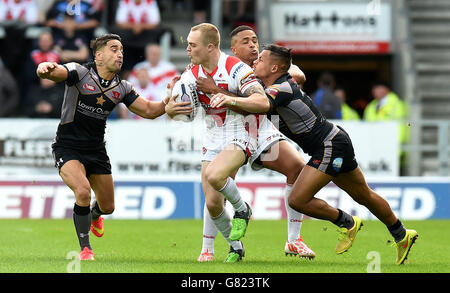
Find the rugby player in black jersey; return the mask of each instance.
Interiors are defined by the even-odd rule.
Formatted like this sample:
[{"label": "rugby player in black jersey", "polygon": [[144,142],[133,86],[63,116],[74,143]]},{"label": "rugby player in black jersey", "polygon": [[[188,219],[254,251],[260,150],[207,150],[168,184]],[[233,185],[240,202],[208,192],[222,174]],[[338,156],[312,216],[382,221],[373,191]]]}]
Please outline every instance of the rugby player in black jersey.
[{"label": "rugby player in black jersey", "polygon": [[[162,101],[150,101],[139,96],[129,81],[120,80],[119,74],[123,63],[123,48],[120,36],[112,34],[107,34],[90,41],[94,56],[94,62],[82,65],[75,63],[69,63],[61,65],[54,62],[46,62],[40,63],[37,69],[37,75],[41,78],[66,83],[60,123],[52,147],[55,164],[63,181],[75,193],[75,202],[73,212],[73,220],[81,249],[80,260],[94,260],[94,254],[89,241],[89,230],[100,238],[104,232],[102,214],[111,214],[114,210],[114,187],[110,162],[105,147],[104,136],[107,118],[117,104],[122,102],[134,113],[144,118],[153,119],[167,113],[172,115],[179,114],[188,114],[192,111],[191,107],[182,108],[190,103],[173,103],[166,107],[168,97]],[[91,210],[91,188],[94,192],[96,200]]]},{"label": "rugby player in black jersey", "polygon": [[213,97],[212,106],[216,107],[232,105],[248,112],[261,113],[267,113],[272,119],[279,119],[279,130],[299,145],[311,158],[301,172],[292,189],[289,199],[289,206],[300,212],[315,218],[331,221],[339,227],[339,235],[335,253],[340,254],[348,250],[352,245],[358,232],[362,226],[362,221],[359,217],[350,215],[341,210],[330,206],[324,200],[315,198],[316,193],[331,181],[347,193],[358,203],[365,206],[381,221],[385,224],[396,242],[397,254],[396,264],[403,264],[418,234],[415,230],[407,230],[393,212],[387,201],[371,189],[367,184],[363,174],[356,160],[351,140],[345,130],[327,121],[310,99],[291,79],[288,73],[288,69],[292,60],[290,50],[276,45],[267,45],[255,62],[255,73],[264,85],[267,99],[251,98],[239,98],[218,94]]}]

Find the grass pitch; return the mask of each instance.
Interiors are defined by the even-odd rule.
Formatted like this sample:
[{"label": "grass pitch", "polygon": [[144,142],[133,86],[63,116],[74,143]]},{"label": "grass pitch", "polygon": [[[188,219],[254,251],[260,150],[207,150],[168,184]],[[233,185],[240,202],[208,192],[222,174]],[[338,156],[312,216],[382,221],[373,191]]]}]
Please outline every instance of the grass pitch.
[{"label": "grass pitch", "polygon": [[[302,227],[302,234],[305,241],[316,253],[314,261],[284,255],[284,246],[287,236],[287,220],[266,221],[260,220],[250,222],[246,236],[242,239],[246,250],[246,256],[242,263],[232,264],[223,263],[229,248],[223,237],[219,233],[215,245],[215,260],[210,263],[198,263],[196,260],[200,253],[202,238],[202,220],[105,220],[105,235],[100,239],[91,234],[91,241],[95,254],[96,262],[82,262],[79,268],[81,273],[365,273],[373,267],[373,262],[379,260],[379,272],[384,273],[450,273],[450,253],[447,246],[450,241],[450,220],[403,221],[406,227],[417,230],[420,236],[410,253],[406,265],[395,266],[396,249],[387,242],[392,239],[382,222],[366,220],[352,248],[342,255],[335,255],[334,250],[337,239],[336,226],[328,222],[315,220],[305,220]],[[72,220],[0,220],[0,273],[64,273],[74,268],[74,261],[79,249]]]}]

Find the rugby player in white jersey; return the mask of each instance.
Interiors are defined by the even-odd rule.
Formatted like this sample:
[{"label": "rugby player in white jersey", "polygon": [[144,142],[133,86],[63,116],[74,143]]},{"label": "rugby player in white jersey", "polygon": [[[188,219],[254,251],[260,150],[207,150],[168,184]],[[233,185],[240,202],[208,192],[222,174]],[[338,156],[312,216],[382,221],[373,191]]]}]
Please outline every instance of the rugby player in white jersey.
[{"label": "rugby player in white jersey", "polygon": [[[284,191],[285,207],[287,213],[288,231],[288,238],[284,247],[286,255],[297,255],[310,259],[315,257],[315,253],[306,245],[300,233],[303,219],[303,214],[296,211],[288,205],[288,197],[294,183],[305,164],[302,157],[297,151],[275,127],[268,119],[266,115],[255,115],[255,119],[259,119],[258,124],[257,151],[253,153],[249,160],[251,167],[255,170],[266,168],[276,171],[286,176],[286,187]],[[235,56],[248,65],[252,67],[259,54],[259,44],[257,36],[253,29],[248,26],[238,26],[230,33],[231,41],[231,50]],[[198,259],[199,262],[212,261],[214,258],[214,241],[217,234],[217,230],[205,206],[203,218],[204,219],[202,248],[201,253]],[[220,92],[228,93],[214,83],[213,78],[205,78],[199,77],[197,84],[197,89],[209,94],[214,94]],[[289,72],[297,83],[302,84],[305,82],[306,78],[303,72],[295,65],[291,65]]]},{"label": "rugby player in white jersey", "polygon": [[[249,135],[246,129],[244,116],[225,107],[213,109],[210,106],[210,99],[206,94],[198,92],[201,106],[205,109],[206,132],[204,138],[202,156],[202,183],[208,211],[216,227],[230,244],[230,250],[225,262],[235,263],[241,260],[245,253],[244,247],[239,239],[244,236],[251,214],[250,206],[242,200],[233,177],[240,167],[248,161],[252,147],[249,143]],[[202,23],[191,28],[190,32],[187,38],[187,52],[193,65],[181,75],[181,80],[195,83],[199,77],[211,76],[217,85],[236,95],[247,97],[252,96],[255,101],[260,100],[264,102],[266,98],[262,87],[256,79],[251,67],[241,61],[237,58],[226,54],[220,51],[220,35],[218,30],[214,25],[207,23]],[[233,221],[224,208],[224,197],[229,201],[235,211]]]}]

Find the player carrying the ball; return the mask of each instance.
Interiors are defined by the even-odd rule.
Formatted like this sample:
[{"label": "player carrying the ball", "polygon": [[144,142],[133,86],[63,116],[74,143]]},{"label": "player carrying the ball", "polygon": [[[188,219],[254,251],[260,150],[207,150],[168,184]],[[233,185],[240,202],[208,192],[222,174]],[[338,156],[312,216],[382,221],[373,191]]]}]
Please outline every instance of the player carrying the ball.
[{"label": "player carrying the ball", "polygon": [[[213,109],[210,104],[210,96],[200,91],[198,95],[201,106],[205,109],[205,117],[206,131],[203,142],[201,178],[208,211],[214,223],[230,245],[230,250],[225,262],[232,263],[240,261],[246,252],[240,240],[245,234],[251,215],[251,208],[241,197],[233,178],[240,167],[246,163],[256,145],[249,147],[249,134],[246,129],[245,116],[225,107],[221,107]],[[220,35],[218,30],[214,25],[207,23],[202,23],[191,28],[190,32],[187,38],[187,51],[193,66],[182,74],[180,81],[195,84],[199,77],[211,76],[218,86],[238,95],[246,97],[253,96],[265,97],[264,89],[257,81],[251,68],[236,57],[230,56],[220,51]],[[233,207],[235,212],[232,221],[223,204],[225,197]]]}]

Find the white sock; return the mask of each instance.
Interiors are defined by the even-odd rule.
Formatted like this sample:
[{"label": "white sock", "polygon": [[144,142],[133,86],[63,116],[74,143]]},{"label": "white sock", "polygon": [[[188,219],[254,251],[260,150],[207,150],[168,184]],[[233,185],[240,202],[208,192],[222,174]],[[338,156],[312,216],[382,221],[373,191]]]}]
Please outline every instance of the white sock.
[{"label": "white sock", "polygon": [[216,226],[210,215],[205,202],[204,206],[203,217],[203,237],[202,248],[201,253],[205,253],[207,249],[210,253],[214,254],[214,244],[215,238],[217,235],[218,231]]},{"label": "white sock", "polygon": [[221,232],[221,233],[229,244],[235,249],[241,249],[242,245],[240,241],[231,241],[229,238],[230,233],[232,228],[231,217],[228,213],[226,209],[224,208],[222,213],[217,217],[213,218],[212,216],[211,218],[217,228],[217,230]]},{"label": "white sock", "polygon": [[230,177],[228,177],[227,181],[224,187],[220,190],[219,191],[232,205],[235,211],[242,212],[240,211],[245,211],[247,208],[245,203],[242,199],[240,195],[239,191],[234,180]]},{"label": "white sock", "polygon": [[285,206],[287,214],[288,228],[288,242],[294,241],[295,240],[299,238],[303,219],[303,214],[298,212],[290,207],[288,203],[288,198],[290,193],[292,189],[292,185],[291,184],[287,184],[284,192]]}]

